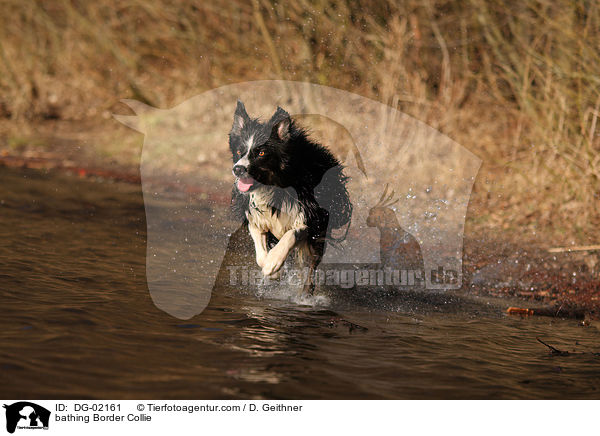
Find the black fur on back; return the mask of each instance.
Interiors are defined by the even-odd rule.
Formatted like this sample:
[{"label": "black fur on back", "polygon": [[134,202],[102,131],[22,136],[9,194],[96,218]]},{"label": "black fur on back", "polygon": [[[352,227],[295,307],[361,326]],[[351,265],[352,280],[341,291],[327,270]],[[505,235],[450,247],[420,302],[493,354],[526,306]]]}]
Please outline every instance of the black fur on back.
[{"label": "black fur on back", "polygon": [[[307,132],[293,121],[287,112],[279,107],[269,121],[263,123],[249,117],[242,102],[239,102],[234,117],[234,124],[229,136],[229,142],[234,164],[243,156],[247,155],[249,163],[248,168],[248,175],[263,185],[272,187],[274,191],[270,205],[274,213],[278,214],[286,202],[290,205],[297,201],[305,215],[309,236],[315,238],[324,236],[328,228],[333,229],[341,228],[349,223],[352,213],[352,207],[346,187],[347,179],[343,172],[343,167],[329,150],[309,138]],[[234,183],[232,195],[232,211],[237,218],[244,219],[249,207],[249,197],[247,193],[240,192]],[[249,139],[253,139],[254,146],[248,151],[246,147]]]}]

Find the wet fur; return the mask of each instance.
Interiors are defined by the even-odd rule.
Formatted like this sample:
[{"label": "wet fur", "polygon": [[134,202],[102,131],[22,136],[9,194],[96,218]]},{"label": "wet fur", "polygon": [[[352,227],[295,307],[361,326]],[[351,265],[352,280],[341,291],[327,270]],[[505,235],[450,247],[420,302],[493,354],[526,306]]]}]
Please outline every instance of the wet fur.
[{"label": "wet fur", "polygon": [[[287,112],[279,107],[269,121],[263,123],[248,116],[243,103],[238,102],[229,139],[235,171],[244,173],[239,177],[249,176],[257,182],[249,192],[241,192],[237,186],[237,178],[232,190],[232,210],[238,219],[247,221],[257,250],[257,263],[263,255],[259,233],[266,233],[267,251],[278,249],[278,245],[288,244],[297,249],[301,261],[313,271],[323,257],[325,242],[332,230],[347,225],[351,219],[352,208],[346,187],[347,179],[339,162],[326,148],[310,139],[305,130],[295,124]],[[280,246],[282,255],[287,253]]]}]

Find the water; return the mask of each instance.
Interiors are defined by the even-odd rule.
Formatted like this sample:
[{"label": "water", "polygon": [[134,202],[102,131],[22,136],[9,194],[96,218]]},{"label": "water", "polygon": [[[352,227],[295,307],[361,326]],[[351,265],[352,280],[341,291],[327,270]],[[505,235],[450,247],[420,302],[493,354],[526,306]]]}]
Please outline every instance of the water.
[{"label": "water", "polygon": [[[336,300],[327,305],[304,305],[267,294],[260,297],[240,289],[215,289],[209,306],[202,314],[183,322],[155,308],[145,282],[145,219],[140,186],[82,180],[69,176],[2,168],[0,174],[0,303],[2,310],[0,337],[0,394],[6,398],[194,398],[293,398],[600,398],[600,355],[600,336],[597,325],[582,326],[580,321],[539,318],[521,319],[502,315],[508,303],[457,295],[413,294],[381,304]],[[578,352],[567,356],[551,356],[536,336],[563,350]]]}]

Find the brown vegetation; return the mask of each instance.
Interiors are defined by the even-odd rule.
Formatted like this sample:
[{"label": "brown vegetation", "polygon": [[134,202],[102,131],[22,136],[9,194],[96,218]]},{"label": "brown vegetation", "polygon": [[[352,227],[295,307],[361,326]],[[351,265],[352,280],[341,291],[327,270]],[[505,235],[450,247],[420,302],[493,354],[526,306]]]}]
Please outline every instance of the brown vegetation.
[{"label": "brown vegetation", "polygon": [[[106,115],[122,109],[117,102],[122,98],[135,98],[160,107],[169,107],[198,93],[228,83],[260,79],[304,80],[340,88],[389,104],[433,126],[479,155],[484,161],[475,188],[469,223],[478,229],[499,228],[531,236],[548,233],[557,242],[597,243],[599,226],[600,154],[600,7],[597,2],[557,0],[497,1],[351,1],[303,0],[277,3],[265,0],[246,2],[153,1],[40,1],[0,0],[0,115],[3,119],[3,148],[25,141],[15,132],[48,119],[79,120],[97,119],[103,130],[124,132]],[[120,139],[116,147],[113,139],[109,154],[118,156],[133,141]]]}]

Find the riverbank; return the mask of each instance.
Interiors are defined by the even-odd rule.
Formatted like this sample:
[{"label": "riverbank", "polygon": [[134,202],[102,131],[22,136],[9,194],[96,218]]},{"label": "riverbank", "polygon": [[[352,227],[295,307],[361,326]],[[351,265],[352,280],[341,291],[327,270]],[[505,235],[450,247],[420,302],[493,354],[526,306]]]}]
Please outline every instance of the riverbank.
[{"label": "riverbank", "polygon": [[[485,208],[488,204],[475,189],[466,223],[464,247],[464,284],[461,293],[512,300],[517,299],[519,308],[528,310],[511,312],[519,316],[540,315],[581,319],[584,323],[600,317],[600,249],[583,246],[571,238],[553,238],[550,233],[537,234],[528,230],[535,227],[535,219],[531,215],[525,228],[496,222],[491,214],[485,215]],[[100,149],[107,150],[106,146],[114,132],[110,134],[99,128],[92,128],[83,136],[78,136],[59,122],[52,122],[35,129],[38,139],[19,144],[4,142],[0,148],[0,166],[26,168],[49,172],[68,173],[74,177],[94,180],[100,183],[116,181],[140,185],[139,161],[142,139],[141,135],[115,125],[115,131],[123,136],[118,147],[123,153],[99,153]],[[226,205],[229,193],[210,192],[210,183],[190,188],[189,194],[208,196]],[[198,162],[199,167],[208,166],[208,162]],[[219,175],[221,181],[230,175]],[[515,304],[507,302],[507,309]],[[593,236],[585,241],[593,241]]]}]

